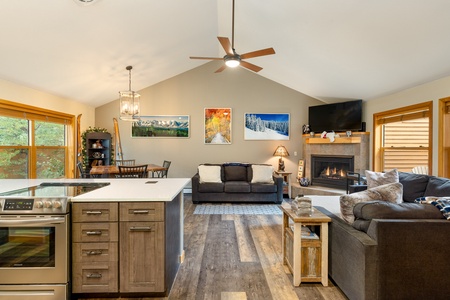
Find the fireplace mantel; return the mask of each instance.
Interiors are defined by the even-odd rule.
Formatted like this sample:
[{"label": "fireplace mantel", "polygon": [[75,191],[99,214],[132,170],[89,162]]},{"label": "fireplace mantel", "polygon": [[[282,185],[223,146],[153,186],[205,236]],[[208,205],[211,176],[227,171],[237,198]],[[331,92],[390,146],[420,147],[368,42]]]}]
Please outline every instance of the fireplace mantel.
[{"label": "fireplace mantel", "polygon": [[329,138],[325,138],[315,137],[313,138],[306,138],[306,143],[309,144],[357,144],[361,143],[361,137],[336,137],[334,141],[332,143]]},{"label": "fireplace mantel", "polygon": [[343,133],[338,133],[342,136],[334,139],[336,140],[332,143],[329,138],[321,138],[319,133],[313,137],[308,134],[303,134],[303,158],[305,162],[305,177],[311,178],[311,155],[345,155],[354,156],[354,171],[363,175],[365,171],[369,169],[369,156],[370,136],[370,132],[352,132],[352,136],[348,137]]}]

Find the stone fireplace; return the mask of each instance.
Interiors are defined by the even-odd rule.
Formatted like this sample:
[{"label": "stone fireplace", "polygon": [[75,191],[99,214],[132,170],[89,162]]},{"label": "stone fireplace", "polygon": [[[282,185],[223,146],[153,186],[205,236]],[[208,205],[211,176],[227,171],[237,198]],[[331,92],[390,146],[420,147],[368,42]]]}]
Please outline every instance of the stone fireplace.
[{"label": "stone fireplace", "polygon": [[[319,133],[313,136],[307,135],[303,135],[303,158],[305,162],[304,171],[305,176],[311,181],[313,186],[318,186],[331,187],[345,190],[346,186],[345,171],[352,171],[364,175],[365,171],[369,169],[369,156],[370,132],[355,132],[349,137],[342,134],[332,142],[327,138],[321,138]],[[330,167],[330,175],[326,175],[326,168],[322,166],[323,161],[323,157],[332,158],[331,164],[335,163],[335,158],[345,158],[351,161],[344,162],[348,166],[341,166],[335,165]],[[313,167],[312,157],[319,158],[318,166]],[[336,170],[342,169],[342,172]],[[331,178],[322,178],[329,176]],[[321,169],[320,171],[315,168]],[[332,180],[337,182],[331,182]]]}]

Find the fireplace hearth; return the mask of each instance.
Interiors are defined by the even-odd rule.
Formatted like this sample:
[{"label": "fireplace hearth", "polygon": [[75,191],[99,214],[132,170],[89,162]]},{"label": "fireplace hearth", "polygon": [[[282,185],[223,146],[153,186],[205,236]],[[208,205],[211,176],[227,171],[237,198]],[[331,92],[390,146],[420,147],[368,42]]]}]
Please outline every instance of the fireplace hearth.
[{"label": "fireplace hearth", "polygon": [[327,187],[345,189],[346,187],[346,177],[348,171],[353,172],[354,170],[354,156],[336,155],[311,155],[311,185],[325,186]]}]

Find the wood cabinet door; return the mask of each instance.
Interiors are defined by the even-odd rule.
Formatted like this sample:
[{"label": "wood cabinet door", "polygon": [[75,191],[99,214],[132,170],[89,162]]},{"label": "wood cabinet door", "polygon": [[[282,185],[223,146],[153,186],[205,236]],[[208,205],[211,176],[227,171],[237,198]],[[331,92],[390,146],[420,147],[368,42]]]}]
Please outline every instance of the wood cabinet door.
[{"label": "wood cabinet door", "polygon": [[120,292],[165,292],[165,274],[164,237],[164,222],[120,222]]}]

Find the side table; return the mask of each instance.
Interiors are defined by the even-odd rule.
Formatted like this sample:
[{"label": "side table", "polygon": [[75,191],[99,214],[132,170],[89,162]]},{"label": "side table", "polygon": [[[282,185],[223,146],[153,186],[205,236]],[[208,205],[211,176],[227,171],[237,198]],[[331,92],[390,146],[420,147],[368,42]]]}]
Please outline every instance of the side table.
[{"label": "side table", "polygon": [[291,197],[291,172],[277,171],[275,171],[275,173],[283,177],[283,194],[287,194],[290,199]]},{"label": "side table", "polygon": [[293,275],[293,286],[299,286],[301,282],[321,282],[324,286],[328,286],[328,224],[332,220],[314,207],[311,214],[306,216],[299,216],[286,204],[281,206],[283,213],[282,242],[283,256],[283,264],[287,266],[290,271]]}]

